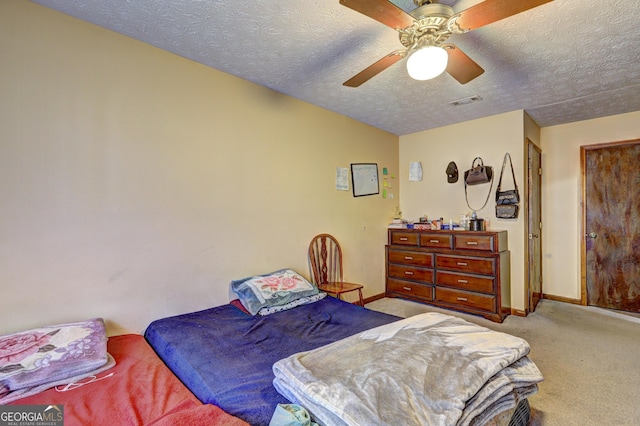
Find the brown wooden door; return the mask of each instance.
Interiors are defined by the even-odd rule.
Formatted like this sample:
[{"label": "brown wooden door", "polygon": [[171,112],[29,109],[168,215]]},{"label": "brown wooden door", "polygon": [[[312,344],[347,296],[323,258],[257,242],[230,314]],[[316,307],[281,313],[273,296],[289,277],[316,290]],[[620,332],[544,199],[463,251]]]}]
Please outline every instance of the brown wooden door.
[{"label": "brown wooden door", "polygon": [[583,297],[587,304],[607,308],[640,313],[640,140],[581,147],[583,178],[583,219],[584,231],[583,268],[584,272]]},{"label": "brown wooden door", "polygon": [[527,181],[528,185],[527,198],[527,204],[528,208],[527,213],[528,255],[528,284],[529,288],[528,295],[529,300],[528,304],[529,312],[535,311],[536,307],[542,296],[542,258],[541,241],[542,237],[541,206],[541,194],[542,156],[540,148],[527,139],[527,168],[528,172]]}]

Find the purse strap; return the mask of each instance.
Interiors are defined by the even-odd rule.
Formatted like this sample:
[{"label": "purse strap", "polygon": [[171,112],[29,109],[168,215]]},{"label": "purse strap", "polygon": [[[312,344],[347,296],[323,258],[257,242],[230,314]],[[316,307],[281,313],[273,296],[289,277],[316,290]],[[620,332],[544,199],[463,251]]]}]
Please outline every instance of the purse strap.
[{"label": "purse strap", "polygon": [[480,209],[475,209],[470,206],[468,199],[467,186],[468,186],[466,181],[466,179],[464,183],[465,193],[465,198],[467,205],[473,212],[484,209],[486,206],[490,197],[492,192],[493,182],[493,176],[492,174],[490,184],[487,196],[484,203]]},{"label": "purse strap", "polygon": [[508,158],[511,169],[514,185],[516,192],[518,188],[511,158],[509,153],[507,152],[504,157],[500,175],[498,186],[496,191],[499,192],[501,191],[501,185],[504,169]]}]

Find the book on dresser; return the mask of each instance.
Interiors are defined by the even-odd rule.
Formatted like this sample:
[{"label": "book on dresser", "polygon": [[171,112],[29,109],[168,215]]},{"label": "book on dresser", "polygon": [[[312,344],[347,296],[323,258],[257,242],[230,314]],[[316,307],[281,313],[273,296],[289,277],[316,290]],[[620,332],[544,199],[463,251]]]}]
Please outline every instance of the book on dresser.
[{"label": "book on dresser", "polygon": [[394,218],[390,224],[389,223],[388,228],[401,229],[406,229],[408,224],[409,223],[405,220],[398,218]]},{"label": "book on dresser", "polygon": [[407,229],[407,224],[405,223],[390,223],[388,226],[388,228],[395,229]]},{"label": "book on dresser", "polygon": [[386,250],[386,296],[391,297],[400,297],[444,308],[452,309],[481,316],[501,323],[510,312],[510,254],[508,247],[507,231],[449,231],[431,230],[389,229]]}]

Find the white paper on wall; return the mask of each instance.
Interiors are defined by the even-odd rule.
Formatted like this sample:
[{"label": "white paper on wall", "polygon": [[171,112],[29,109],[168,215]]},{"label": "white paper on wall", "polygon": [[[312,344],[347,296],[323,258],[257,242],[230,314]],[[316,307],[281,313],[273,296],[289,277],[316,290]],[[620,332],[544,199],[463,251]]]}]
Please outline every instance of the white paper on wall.
[{"label": "white paper on wall", "polygon": [[348,168],[344,168],[338,167],[336,169],[336,190],[347,191],[349,190],[349,186],[348,179],[349,173]]},{"label": "white paper on wall", "polygon": [[409,181],[421,181],[422,179],[422,169],[421,162],[412,162],[410,163],[409,176]]}]

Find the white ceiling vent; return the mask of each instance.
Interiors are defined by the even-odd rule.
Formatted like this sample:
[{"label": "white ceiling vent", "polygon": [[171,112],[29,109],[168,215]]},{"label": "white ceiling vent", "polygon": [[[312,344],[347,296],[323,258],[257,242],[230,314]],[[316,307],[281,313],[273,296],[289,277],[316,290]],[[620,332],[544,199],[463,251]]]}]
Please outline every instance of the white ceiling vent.
[{"label": "white ceiling vent", "polygon": [[457,106],[465,105],[476,102],[480,101],[483,99],[478,95],[468,97],[449,102],[450,105]]}]

